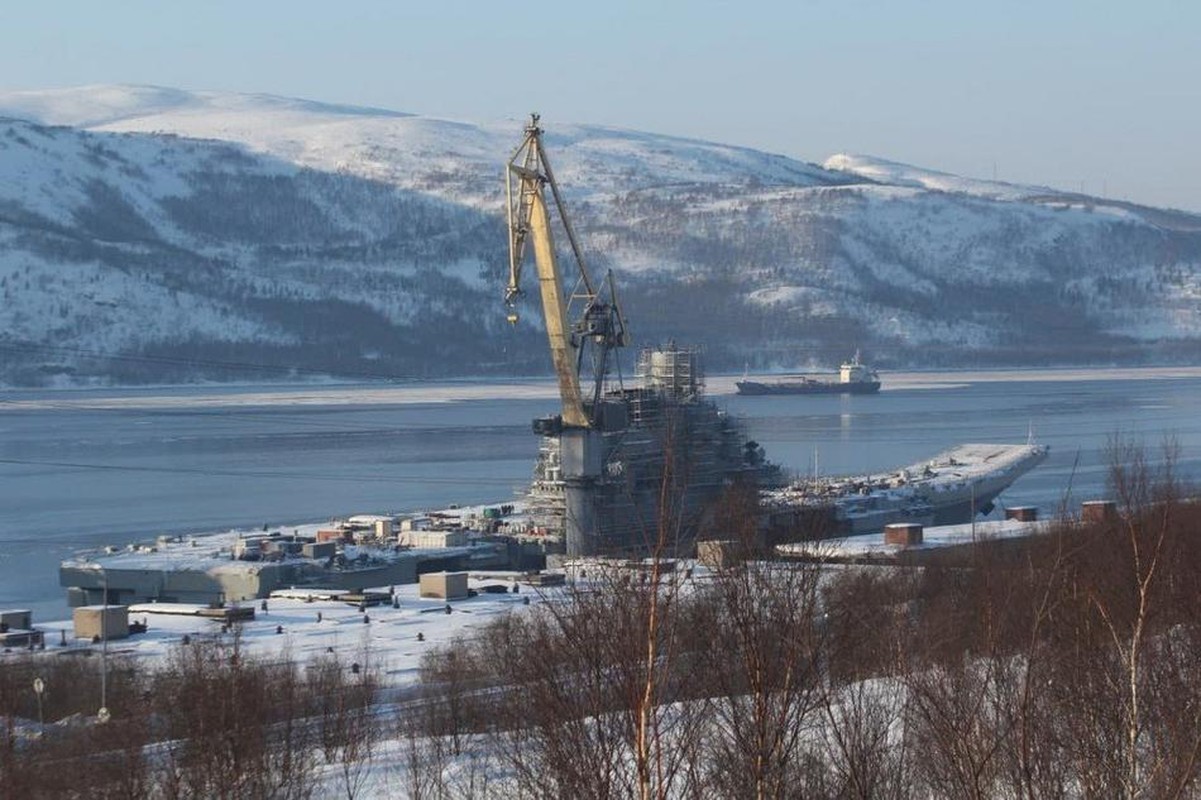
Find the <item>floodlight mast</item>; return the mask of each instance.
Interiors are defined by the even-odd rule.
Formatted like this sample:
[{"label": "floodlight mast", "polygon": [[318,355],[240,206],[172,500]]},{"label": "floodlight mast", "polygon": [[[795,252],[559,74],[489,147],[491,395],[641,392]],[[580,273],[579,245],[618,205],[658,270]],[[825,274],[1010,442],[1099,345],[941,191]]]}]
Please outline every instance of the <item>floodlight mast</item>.
[{"label": "floodlight mast", "polygon": [[[523,141],[507,163],[506,186],[510,260],[509,280],[505,292],[508,322],[516,324],[519,318],[515,306],[522,293],[521,276],[527,240],[532,240],[546,329],[562,402],[562,420],[564,427],[596,428],[609,355],[630,342],[624,320],[618,305],[611,271],[607,277],[608,301],[602,299],[589,276],[577,238],[568,217],[548,159],[542,145],[538,114],[532,114]],[[569,295],[564,289],[563,277],[556,258],[549,211],[543,188],[549,184],[558,216],[569,241],[576,265],[575,285]],[[584,403],[580,380],[585,349],[591,349],[593,377],[591,403]],[[573,321],[569,318],[572,304],[582,303],[580,317]]]}]

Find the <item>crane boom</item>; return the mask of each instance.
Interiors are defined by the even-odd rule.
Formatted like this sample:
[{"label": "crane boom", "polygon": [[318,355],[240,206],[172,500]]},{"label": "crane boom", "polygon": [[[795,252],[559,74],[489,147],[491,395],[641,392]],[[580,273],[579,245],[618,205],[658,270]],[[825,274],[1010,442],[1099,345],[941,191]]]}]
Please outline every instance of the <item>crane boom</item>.
[{"label": "crane boom", "polygon": [[[565,426],[581,428],[594,427],[609,355],[617,347],[625,346],[628,341],[624,320],[618,307],[611,272],[607,281],[610,299],[606,303],[598,294],[584,264],[582,252],[569,219],[549,162],[542,147],[538,115],[534,113],[525,129],[525,138],[508,163],[506,178],[510,256],[509,279],[505,293],[509,322],[517,323],[516,301],[522,294],[521,275],[527,241],[532,240],[545,324],[562,402],[562,421]],[[575,287],[569,295],[564,290],[563,277],[557,261],[544,188],[548,183],[576,262]],[[585,348],[592,349],[593,387],[590,403],[585,403],[580,380]],[[580,318],[572,323],[570,315],[571,307],[576,300],[583,304]]]},{"label": "crane boom", "polygon": [[567,315],[567,305],[563,297],[560,276],[554,250],[548,211],[541,191],[526,191],[527,177],[523,177],[522,192],[528,196],[528,216],[526,229],[532,238],[540,292],[553,363],[558,380],[563,406],[562,413],[564,424],[571,426],[588,427],[588,419],[585,413],[576,364],[575,350]]}]

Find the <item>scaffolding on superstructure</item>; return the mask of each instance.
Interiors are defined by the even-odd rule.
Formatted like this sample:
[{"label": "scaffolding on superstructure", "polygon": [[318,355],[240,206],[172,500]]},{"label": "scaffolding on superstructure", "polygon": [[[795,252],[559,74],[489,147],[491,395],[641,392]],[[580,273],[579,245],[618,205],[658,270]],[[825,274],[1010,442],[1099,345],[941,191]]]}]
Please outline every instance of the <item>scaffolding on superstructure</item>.
[{"label": "scaffolding on superstructure", "polygon": [[[599,552],[631,552],[643,549],[661,535],[686,537],[704,512],[726,487],[743,478],[758,481],[771,466],[764,463],[761,449],[747,440],[739,424],[703,397],[704,376],[698,349],[669,346],[641,351],[638,361],[639,388],[608,391],[604,402],[624,406],[625,424],[602,433],[602,475],[590,491],[596,509],[594,530]],[[558,437],[546,436],[542,441],[527,503],[532,527],[551,536],[563,534],[567,512],[565,485],[561,475]],[[670,508],[660,508],[662,497],[670,497]]]}]

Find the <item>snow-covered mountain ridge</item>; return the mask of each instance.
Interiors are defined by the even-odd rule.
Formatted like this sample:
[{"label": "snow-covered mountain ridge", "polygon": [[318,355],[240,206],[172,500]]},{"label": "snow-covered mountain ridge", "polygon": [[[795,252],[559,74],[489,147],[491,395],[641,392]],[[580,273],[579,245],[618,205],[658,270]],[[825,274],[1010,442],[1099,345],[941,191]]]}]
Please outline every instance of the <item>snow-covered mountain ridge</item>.
[{"label": "snow-covered mountain ridge", "polygon": [[[520,137],[524,119],[474,124],[287,98],[143,87],[104,86],[0,95],[0,345],[5,355],[0,381],[276,378],[267,367],[352,375],[411,376],[542,370],[546,360],[532,307],[516,331],[504,326],[499,301],[505,253],[500,169]],[[616,268],[636,336],[647,343],[672,336],[705,344],[712,368],[777,367],[833,363],[859,345],[879,364],[1048,363],[1190,358],[1201,338],[1201,216],[1025,186],[969,179],[863,156],[836,155],[817,165],[737,147],[617,129],[547,122],[546,141],[594,269]]]}]

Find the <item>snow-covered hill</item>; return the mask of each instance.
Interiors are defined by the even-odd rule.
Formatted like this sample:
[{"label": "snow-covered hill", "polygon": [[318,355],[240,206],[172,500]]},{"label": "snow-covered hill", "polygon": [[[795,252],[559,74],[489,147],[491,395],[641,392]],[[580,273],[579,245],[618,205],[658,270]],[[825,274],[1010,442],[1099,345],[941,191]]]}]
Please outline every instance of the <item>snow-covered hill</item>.
[{"label": "snow-covered hill", "polygon": [[[540,370],[547,359],[534,322],[508,330],[498,303],[505,259],[500,168],[520,138],[524,119],[475,124],[287,98],[132,86],[101,86],[0,95],[0,321],[1,381],[273,378],[272,369],[391,376]],[[1032,187],[963,178],[864,156],[835,155],[820,166],[748,149],[645,133],[547,120],[547,145],[595,269],[618,269],[635,334],[647,343],[670,336],[704,343],[713,368],[782,367],[836,361],[858,345],[881,365],[1194,359],[1201,336],[1201,217]]]},{"label": "snow-covered hill", "polygon": [[[0,115],[16,116],[47,125],[64,125],[108,132],[170,133],[186,137],[238,142],[254,151],[316,170],[343,173],[461,200],[476,201],[499,197],[501,165],[521,138],[525,117],[491,124],[469,124],[427,118],[379,109],[338,106],[275,96],[198,92],[143,86],[100,86],[51,91],[0,94]],[[591,193],[628,190],[666,183],[723,181],[734,175],[770,182],[808,184],[841,183],[853,180],[816,166],[746,149],[609,128],[553,124],[545,139],[558,157],[558,176],[563,185]]]}]

